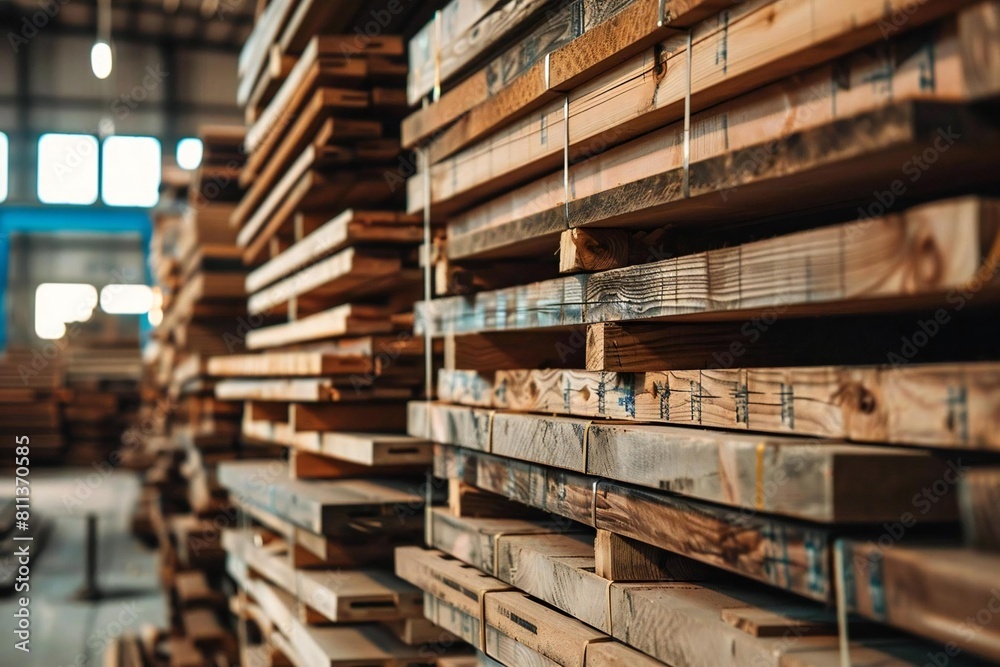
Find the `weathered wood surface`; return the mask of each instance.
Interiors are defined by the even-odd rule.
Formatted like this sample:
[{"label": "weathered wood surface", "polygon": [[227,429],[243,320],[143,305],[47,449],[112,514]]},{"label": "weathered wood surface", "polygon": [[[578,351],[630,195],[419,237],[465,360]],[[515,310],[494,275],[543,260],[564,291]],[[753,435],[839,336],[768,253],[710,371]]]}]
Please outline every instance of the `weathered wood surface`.
[{"label": "weathered wood surface", "polygon": [[[592,372],[557,369],[542,370],[498,371],[491,378],[459,379],[463,371],[439,371],[438,398],[443,401],[511,411],[553,413],[572,416],[731,429],[905,445],[994,450],[1000,445],[997,427],[1000,373],[995,362],[948,364],[921,364],[888,366],[772,368],[745,369],[735,368],[637,373]],[[477,393],[492,384],[492,393]],[[464,390],[475,389],[470,398]]]},{"label": "weathered wood surface", "polygon": [[229,559],[228,570],[240,587],[247,591],[274,626],[288,640],[285,649],[300,659],[296,667],[353,667],[360,664],[387,665],[418,663],[427,660],[422,647],[407,646],[381,625],[372,623],[324,627],[308,626],[299,619],[295,597],[261,580],[250,578],[245,566],[236,559]]},{"label": "weathered wood surface", "polygon": [[[630,424],[504,412],[411,401],[409,431],[437,442],[624,482],[755,512],[759,511],[823,523],[875,523],[897,519],[906,512],[917,514],[921,521],[956,521],[959,515],[954,493],[946,495],[941,503],[920,503],[921,513],[914,508],[913,499],[934,482],[962,468],[961,457],[940,458],[923,451],[879,448],[833,441],[762,435],[748,435],[726,431]],[[423,425],[429,413],[432,426],[428,433]]]},{"label": "weathered wood surface", "polygon": [[878,541],[843,541],[836,544],[843,554],[845,598],[849,611],[931,639],[951,647],[947,655],[969,652],[995,661],[1000,659],[1000,559],[997,555],[961,548],[908,546],[887,531]]},{"label": "weathered wood surface", "polygon": [[412,390],[404,387],[391,387],[361,388],[353,384],[348,376],[331,378],[229,380],[218,382],[215,386],[215,394],[218,399],[229,401],[244,401],[248,400],[278,402],[346,402],[379,399],[404,399],[413,396]]},{"label": "weathered wood surface", "polygon": [[[637,323],[601,323],[588,326],[586,342],[586,369],[592,371],[639,372],[654,368],[662,370],[713,369],[738,365],[744,368],[752,367],[928,363],[981,360],[993,357],[994,342],[984,335],[993,316],[991,309],[932,309],[873,317],[869,315],[839,317],[783,318],[779,312],[767,312],[746,321]],[[560,349],[571,350],[565,332],[551,333]],[[851,340],[851,345],[803,345],[806,340],[829,341]],[[456,363],[452,368],[471,370],[486,369],[473,363],[463,365]],[[914,338],[925,345],[919,347],[913,342]],[[534,364],[523,364],[521,368],[532,368]]]},{"label": "weathered wood surface", "polygon": [[248,293],[254,293],[288,275],[351,245],[371,243],[378,244],[418,244],[422,237],[422,230],[418,219],[401,213],[346,210],[333,218],[271,260],[247,275],[246,288]]},{"label": "weathered wood surface", "polygon": [[[840,116],[770,137],[764,129],[742,128],[734,114],[715,117],[712,124],[741,131],[742,147],[725,148],[738,143],[738,137],[712,136],[710,153],[684,170],[682,129],[674,125],[571,167],[570,180],[574,197],[566,204],[563,172],[554,173],[453,218],[449,230],[448,256],[452,261],[545,255],[557,251],[561,233],[569,227],[659,227],[669,218],[676,229],[723,230],[748,225],[775,214],[803,215],[803,225],[810,224],[812,213],[823,208],[849,209],[848,217],[857,218],[857,210],[880,214],[870,183],[896,184],[901,194],[888,200],[892,211],[916,201],[911,185],[918,179],[922,196],[956,194],[954,175],[985,185],[981,171],[995,165],[990,150],[977,149],[998,144],[997,126],[974,107],[926,102],[899,102],[853,113],[850,107]],[[771,101],[769,122],[782,129],[785,119],[785,104],[778,98]],[[935,146],[935,169],[922,170],[911,158]],[[774,197],[777,188],[798,193],[798,197]],[[817,116],[808,110],[791,118]],[[821,188],[818,182],[838,184],[836,188]]]},{"label": "weathered wood surface", "polygon": [[228,462],[218,465],[218,481],[244,504],[254,505],[298,527],[323,535],[349,534],[363,524],[374,531],[409,531],[423,523],[422,510],[425,499],[418,491],[419,483],[402,480],[367,479],[305,482],[291,479],[285,462],[275,460]]},{"label": "weathered wood surface", "polygon": [[753,512],[741,512],[585,475],[463,449],[437,445],[435,449],[435,476],[456,479],[516,501],[577,522],[632,538],[712,566],[721,568],[815,600],[831,602],[833,593],[832,564],[832,532],[827,527],[798,523]]},{"label": "weathered wood surface", "polygon": [[268,352],[260,354],[212,357],[208,362],[208,374],[218,377],[269,377],[316,376],[370,372],[373,365],[371,358],[358,355],[325,354],[321,352]]},{"label": "weathered wood surface", "polygon": [[252,351],[351,335],[360,336],[389,333],[393,329],[389,309],[379,306],[346,303],[289,322],[251,329],[245,334],[246,347]]},{"label": "weathered wood surface", "polygon": [[375,621],[389,621],[420,616],[422,612],[422,594],[417,589],[394,576],[388,571],[369,569],[331,570],[307,570],[295,568],[290,557],[290,546],[281,540],[273,540],[262,546],[257,545],[255,531],[249,530],[226,530],[223,534],[223,543],[230,559],[237,558],[252,570],[289,593],[297,596],[297,601],[334,623],[353,623]]},{"label": "weathered wood surface", "polygon": [[254,294],[248,299],[248,309],[251,314],[268,313],[295,297],[309,297],[328,300],[337,300],[366,295],[379,290],[386,291],[392,277],[398,277],[396,283],[403,283],[407,280],[402,274],[402,264],[398,253],[384,250],[375,251],[349,247],[269,286]]},{"label": "weathered wood surface", "polygon": [[963,531],[967,545],[985,551],[1000,552],[1000,468],[988,467],[968,470],[959,483],[959,493]]},{"label": "weathered wood surface", "polygon": [[[498,7],[499,0],[474,2],[450,2],[435,15],[435,19],[422,28],[409,42],[409,66],[407,90],[407,102],[414,107],[421,98],[447,82],[511,33],[520,28],[547,4],[549,0],[512,0]],[[474,4],[479,6],[473,11],[465,7]]]},{"label": "weathered wood surface", "polygon": [[[688,84],[688,58],[692,69],[691,104],[696,112],[882,39],[878,24],[895,9],[874,0],[856,0],[833,8],[810,0],[760,0],[741,4],[694,28],[692,53],[687,53],[687,36],[677,36],[655,46],[541,107],[538,111],[503,127],[456,154],[456,149],[469,144],[468,122],[447,130],[431,144],[431,198],[446,214],[491,194],[559,168],[567,142],[571,158],[588,157],[618,143],[683,118]],[[925,2],[919,21],[907,21],[904,30],[957,9],[962,1]],[[410,211],[417,210],[424,202],[410,202]]]},{"label": "weathered wood surface", "polygon": [[538,328],[589,323],[676,318],[690,320],[738,320],[775,312],[785,316],[899,311],[915,307],[950,308],[973,293],[982,301],[995,294],[999,206],[992,200],[961,198],[915,207],[902,214],[815,229],[735,246],[592,274],[583,274],[465,297],[438,298],[418,305],[418,331],[438,335]]},{"label": "weathered wood surface", "polygon": [[505,120],[512,120],[517,112],[528,113],[558,91],[567,91],[613,67],[621,61],[717,12],[730,6],[729,2],[716,0],[669,0],[661,18],[659,0],[635,0],[605,21],[597,21],[587,30],[567,43],[554,43],[554,50],[541,50],[529,40],[514,49],[525,54],[519,59],[525,63],[510,75],[490,85],[496,77],[496,67],[485,67],[446,93],[435,103],[412,114],[403,121],[402,144],[409,147],[436,133],[440,135],[443,128],[471,110],[458,124],[470,126],[461,135],[474,138],[486,133]]}]

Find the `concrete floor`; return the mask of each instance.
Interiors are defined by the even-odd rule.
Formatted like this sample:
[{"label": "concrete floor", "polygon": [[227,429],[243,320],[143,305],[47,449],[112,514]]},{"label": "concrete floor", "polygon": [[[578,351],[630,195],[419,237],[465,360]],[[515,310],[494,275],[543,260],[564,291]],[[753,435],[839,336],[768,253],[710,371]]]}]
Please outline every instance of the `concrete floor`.
[{"label": "concrete floor", "polygon": [[[102,663],[104,648],[110,639],[149,623],[163,628],[166,623],[166,607],[157,576],[156,554],[131,537],[129,522],[140,491],[140,478],[132,472],[118,470],[104,478],[93,469],[65,469],[57,471],[36,470],[31,472],[32,512],[42,514],[55,524],[41,555],[31,566],[30,593],[13,593],[0,599],[0,667],[27,665],[41,667],[99,667]],[[98,582],[106,597],[98,603],[80,602],[73,598],[84,580],[85,523],[82,518],[89,511],[100,515]],[[18,597],[30,595],[31,633],[30,654],[15,649],[14,618]],[[0,478],[0,495],[12,495],[14,486],[10,474]]]}]

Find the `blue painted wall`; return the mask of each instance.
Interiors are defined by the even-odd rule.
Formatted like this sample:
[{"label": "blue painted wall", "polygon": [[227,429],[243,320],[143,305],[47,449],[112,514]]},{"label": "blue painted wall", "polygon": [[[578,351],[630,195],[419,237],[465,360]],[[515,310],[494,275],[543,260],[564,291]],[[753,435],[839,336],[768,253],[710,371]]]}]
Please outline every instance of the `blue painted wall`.
[{"label": "blue painted wall", "polygon": [[[53,206],[37,207],[0,206],[0,351],[6,347],[7,335],[7,313],[10,306],[7,302],[7,292],[10,236],[15,233],[50,233],[62,231],[116,233],[137,233],[141,235],[144,252],[148,252],[151,229],[151,221],[148,209],[120,208],[88,208]],[[148,327],[148,320],[140,318],[144,335]],[[146,282],[151,285],[146,263]]]}]

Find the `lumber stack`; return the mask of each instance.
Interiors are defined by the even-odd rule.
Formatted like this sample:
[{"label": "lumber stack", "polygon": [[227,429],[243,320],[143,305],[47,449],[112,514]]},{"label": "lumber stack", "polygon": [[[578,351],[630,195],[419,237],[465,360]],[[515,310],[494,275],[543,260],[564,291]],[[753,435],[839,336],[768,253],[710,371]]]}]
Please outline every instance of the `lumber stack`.
[{"label": "lumber stack", "polygon": [[62,402],[65,373],[65,364],[58,350],[46,348],[47,356],[42,349],[7,349],[0,358],[0,415],[0,435],[3,439],[3,468],[15,468],[16,446],[30,444],[33,464],[55,463],[60,460],[66,443],[63,430]]},{"label": "lumber stack", "polygon": [[148,466],[142,500],[132,523],[136,532],[159,547],[161,582],[168,596],[170,625],[151,651],[168,657],[171,665],[235,664],[239,648],[223,588],[225,577],[225,554],[221,546],[222,530],[233,523],[236,513],[218,479],[217,467],[221,462],[270,455],[273,451],[241,438],[242,404],[216,400],[214,379],[208,374],[209,359],[244,352],[247,327],[245,279],[248,270],[228,221],[243,191],[238,182],[244,162],[242,128],[206,127],[199,133],[203,143],[203,162],[194,175],[182,209],[157,217],[150,248],[151,269],[163,300],[153,316],[161,318],[144,353],[143,403],[139,421],[124,434],[123,444],[131,459]]},{"label": "lumber stack", "polygon": [[[436,375],[436,399],[409,403],[408,433],[434,442],[434,476],[447,486],[448,506],[429,509],[425,548],[398,548],[395,572],[425,592],[425,615],[501,664],[822,665],[1000,661],[997,537],[1000,360],[990,334],[997,315],[1000,203],[991,197],[997,183],[1000,2],[928,1],[912,12],[902,2],[782,0],[605,3],[581,0],[548,8],[541,29],[532,28],[530,2],[497,3],[456,35],[435,21],[410,42],[409,103],[425,102],[402,122],[402,143],[420,154],[420,170],[407,181],[407,211],[446,223],[432,251],[435,298],[417,305],[416,333],[443,342],[445,367]],[[456,46],[493,26],[503,35],[467,52]]]},{"label": "lumber stack", "polygon": [[[252,91],[246,102],[246,161],[239,180],[246,190],[228,219],[244,261],[252,266],[244,282],[248,315],[244,353],[211,357],[207,364],[216,402],[240,407],[242,438],[283,449],[281,456],[219,465],[219,480],[241,512],[223,533],[226,567],[238,590],[229,607],[241,619],[241,655],[264,654],[299,667],[342,665],[453,664],[455,637],[424,619],[422,593],[392,573],[394,547],[422,542],[427,471],[433,454],[430,442],[406,435],[407,401],[424,396],[424,341],[413,336],[413,307],[423,290],[418,251],[424,232],[421,215],[406,215],[399,128],[406,109],[405,18],[421,11],[420,3],[398,4],[390,12],[371,3],[302,2],[268,4],[244,50],[241,89]],[[300,23],[297,18],[323,6],[326,18]],[[377,34],[350,31],[378,19]],[[355,13],[363,21],[354,25],[344,20]],[[272,66],[255,66],[266,53]]]},{"label": "lumber stack", "polygon": [[142,371],[137,342],[110,346],[82,346],[70,345],[64,353],[66,369],[63,414],[68,445],[64,461],[71,465],[87,465],[108,460],[120,445],[121,434],[136,420],[138,413],[138,386]]}]

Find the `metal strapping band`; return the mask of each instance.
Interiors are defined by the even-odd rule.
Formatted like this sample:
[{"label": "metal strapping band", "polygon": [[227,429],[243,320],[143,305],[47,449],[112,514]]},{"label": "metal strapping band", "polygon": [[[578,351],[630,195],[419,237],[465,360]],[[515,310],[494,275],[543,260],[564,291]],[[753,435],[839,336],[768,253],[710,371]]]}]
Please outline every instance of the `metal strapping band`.
[{"label": "metal strapping band", "polygon": [[684,120],[684,137],[683,156],[684,168],[683,193],[684,198],[690,198],[690,173],[691,151],[691,106],[692,84],[693,52],[692,53],[693,41],[692,31],[688,30],[687,37],[686,57],[687,61],[686,70],[686,86]]},{"label": "metal strapping band", "polygon": [[569,97],[567,94],[564,99],[564,180],[564,215],[568,229],[569,225],[570,180],[569,170],[570,162],[569,144],[570,140],[569,125]]}]

